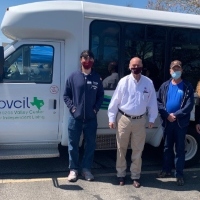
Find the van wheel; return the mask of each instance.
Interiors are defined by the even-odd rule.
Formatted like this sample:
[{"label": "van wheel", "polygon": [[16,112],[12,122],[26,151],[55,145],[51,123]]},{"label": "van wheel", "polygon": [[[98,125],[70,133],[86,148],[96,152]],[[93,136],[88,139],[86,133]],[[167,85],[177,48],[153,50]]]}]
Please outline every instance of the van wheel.
[{"label": "van wheel", "polygon": [[185,166],[187,167],[191,167],[193,165],[198,163],[200,159],[200,139],[198,133],[196,131],[195,127],[189,127],[188,131],[186,135],[185,146]]}]

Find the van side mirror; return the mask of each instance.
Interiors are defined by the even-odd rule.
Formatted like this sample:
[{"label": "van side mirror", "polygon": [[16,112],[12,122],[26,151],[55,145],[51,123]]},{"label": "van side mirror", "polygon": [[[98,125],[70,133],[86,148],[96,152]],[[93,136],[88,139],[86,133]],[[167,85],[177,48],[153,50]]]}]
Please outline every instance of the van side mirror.
[{"label": "van side mirror", "polygon": [[1,83],[3,79],[3,75],[4,61],[4,50],[3,46],[0,46],[0,81]]}]

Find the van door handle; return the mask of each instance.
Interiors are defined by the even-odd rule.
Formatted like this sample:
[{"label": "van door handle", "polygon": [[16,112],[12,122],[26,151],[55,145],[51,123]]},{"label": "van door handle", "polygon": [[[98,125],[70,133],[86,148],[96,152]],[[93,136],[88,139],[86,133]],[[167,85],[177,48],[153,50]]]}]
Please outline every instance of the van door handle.
[{"label": "van door handle", "polygon": [[53,104],[53,109],[56,109],[57,104],[57,100],[55,98]]}]

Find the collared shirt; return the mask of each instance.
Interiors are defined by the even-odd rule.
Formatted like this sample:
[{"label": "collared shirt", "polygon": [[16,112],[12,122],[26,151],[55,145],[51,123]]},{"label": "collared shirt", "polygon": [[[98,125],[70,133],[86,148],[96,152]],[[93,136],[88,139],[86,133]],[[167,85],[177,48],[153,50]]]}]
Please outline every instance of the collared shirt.
[{"label": "collared shirt", "polygon": [[154,122],[157,117],[158,113],[156,94],[153,84],[151,80],[145,76],[141,75],[141,77],[139,81],[138,81],[134,78],[132,74],[126,76],[120,80],[116,89],[113,95],[110,103],[108,108],[108,112],[109,122],[115,122],[117,113],[118,113],[118,108],[128,115],[134,116],[138,116],[143,114],[146,113],[146,112],[148,108],[149,122]]},{"label": "collared shirt", "polygon": [[119,74],[115,72],[110,75],[111,76],[106,77],[103,81],[103,87],[109,89],[115,89],[117,85],[119,79],[118,75]]}]

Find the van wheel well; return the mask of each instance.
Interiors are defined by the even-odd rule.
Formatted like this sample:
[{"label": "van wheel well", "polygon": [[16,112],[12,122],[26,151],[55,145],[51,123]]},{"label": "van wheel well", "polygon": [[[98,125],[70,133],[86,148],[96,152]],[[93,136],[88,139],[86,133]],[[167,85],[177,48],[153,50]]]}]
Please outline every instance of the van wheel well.
[{"label": "van wheel well", "polygon": [[185,144],[185,167],[190,167],[198,163],[200,159],[200,137],[198,133],[197,133],[194,124],[191,128],[191,126],[189,127],[186,135]]}]

